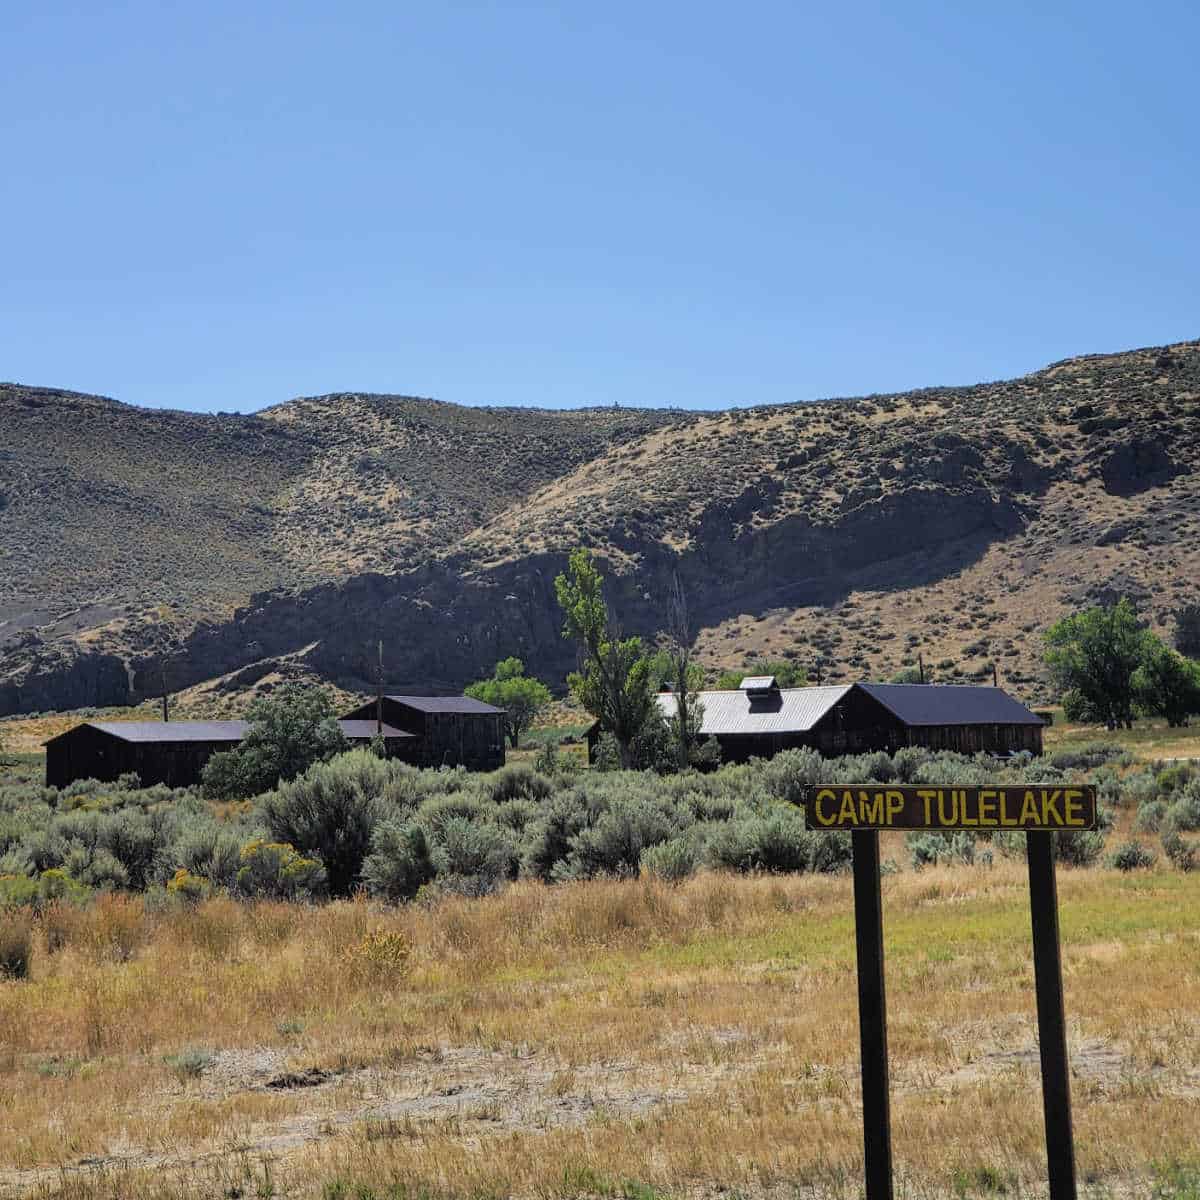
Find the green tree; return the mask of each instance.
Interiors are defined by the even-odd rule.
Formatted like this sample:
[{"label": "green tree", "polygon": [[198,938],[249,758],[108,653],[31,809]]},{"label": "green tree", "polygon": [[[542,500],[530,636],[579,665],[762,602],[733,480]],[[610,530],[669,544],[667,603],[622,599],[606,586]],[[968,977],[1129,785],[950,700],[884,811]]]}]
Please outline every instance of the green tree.
[{"label": "green tree", "polygon": [[726,670],[719,675],[715,687],[719,690],[738,690],[743,677],[773,675],[780,688],[796,688],[806,686],[808,682],[807,670],[801,665],[785,659],[777,660],[756,659],[748,662],[743,670]]},{"label": "green tree", "polygon": [[1200,712],[1200,664],[1183,657],[1155,638],[1133,678],[1137,707],[1145,714],[1165,717],[1172,728],[1186,725],[1189,717]]},{"label": "green tree", "polygon": [[1045,635],[1047,646],[1045,660],[1063,694],[1064,705],[1069,719],[1100,722],[1111,728],[1131,726],[1136,698],[1133,677],[1156,639],[1138,622],[1136,612],[1127,598],[1112,606],[1097,606],[1064,618],[1052,626]]},{"label": "green tree", "polygon": [[1200,603],[1191,603],[1178,610],[1175,616],[1175,627],[1174,644],[1179,653],[1193,659],[1200,659]]},{"label": "green tree", "polygon": [[623,768],[634,765],[633,744],[652,713],[658,710],[649,685],[649,665],[639,637],[621,638],[613,625],[603,593],[603,579],[586,548],[578,548],[570,554],[567,571],[555,577],[555,592],[564,616],[563,636],[577,641],[581,661],[579,671],[570,673],[567,683],[578,702],[598,719],[602,728],[612,734],[617,743]]},{"label": "green tree", "polygon": [[538,679],[525,676],[523,661],[511,656],[497,663],[492,678],[474,683],[465,689],[465,694],[488,704],[504,709],[506,732],[514,749],[518,747],[521,734],[529,728],[551,700],[549,689]]},{"label": "green tree", "polygon": [[245,738],[235,749],[212,755],[202,773],[202,785],[206,795],[215,799],[239,799],[261,794],[299,775],[315,763],[327,760],[350,748],[336,720],[332,699],[323,689],[293,683],[282,686],[273,696],[257,698],[247,709],[248,728]]}]

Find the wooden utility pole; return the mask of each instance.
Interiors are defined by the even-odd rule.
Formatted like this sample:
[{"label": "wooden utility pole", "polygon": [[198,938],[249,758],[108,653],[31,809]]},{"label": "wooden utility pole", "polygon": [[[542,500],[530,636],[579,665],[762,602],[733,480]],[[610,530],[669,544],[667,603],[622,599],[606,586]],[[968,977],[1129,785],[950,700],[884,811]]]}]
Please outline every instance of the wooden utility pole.
[{"label": "wooden utility pole", "polygon": [[165,659],[160,660],[161,680],[162,684],[161,693],[162,719],[164,723],[169,721],[168,700],[168,696],[166,678],[166,664]]},{"label": "wooden utility pole", "polygon": [[378,643],[377,690],[377,736],[382,737],[383,731],[383,643],[381,638]]},{"label": "wooden utility pole", "polygon": [[919,680],[923,685],[926,681],[923,659],[923,654],[919,652],[918,656],[919,676]]},{"label": "wooden utility pole", "polygon": [[997,688],[999,687],[998,680],[998,665],[994,660],[992,665],[993,681],[993,686]]}]

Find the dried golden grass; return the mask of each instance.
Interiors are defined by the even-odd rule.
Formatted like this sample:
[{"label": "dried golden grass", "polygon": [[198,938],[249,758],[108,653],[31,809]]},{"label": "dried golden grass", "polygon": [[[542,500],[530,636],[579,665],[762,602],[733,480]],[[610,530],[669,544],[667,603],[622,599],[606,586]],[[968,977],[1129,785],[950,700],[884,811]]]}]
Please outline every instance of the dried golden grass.
[{"label": "dried golden grass", "polygon": [[[266,1159],[289,1196],[320,1196],[322,1183],[341,1178],[375,1189],[397,1178],[439,1194],[575,1194],[634,1181],[671,1192],[730,1186],[755,1194],[807,1185],[815,1196],[851,1195],[859,1167],[857,1018],[849,880],[830,877],[742,879],[707,874],[676,888],[653,881],[514,886],[498,897],[384,911],[361,901],[314,908],[217,900],[153,913],[138,899],[111,896],[85,912],[54,909],[38,931],[29,979],[0,984],[0,1194],[46,1179],[20,1171],[120,1152],[119,1180],[75,1178],[64,1196],[187,1194],[221,1168],[202,1156],[238,1144],[251,1163]],[[1024,866],[1004,862],[990,870],[944,868],[888,877],[884,884],[897,1160],[919,1196],[946,1193],[957,1173],[987,1167],[1033,1185],[1043,1171]],[[1131,877],[1103,871],[1060,872],[1066,989],[1076,1074],[1080,1164],[1109,1183],[1160,1158],[1187,1156],[1200,1122],[1200,935],[1200,880],[1159,870]],[[337,1083],[307,1092],[269,1093],[245,1083],[183,1078],[165,1059],[195,1046],[216,1054],[267,1050],[295,1068],[339,1073]],[[458,1110],[369,1116],[391,1096],[467,1078],[487,1093]],[[347,969],[357,947],[390,944],[405,947],[383,970]],[[158,1190],[171,1161],[176,1192]]]}]

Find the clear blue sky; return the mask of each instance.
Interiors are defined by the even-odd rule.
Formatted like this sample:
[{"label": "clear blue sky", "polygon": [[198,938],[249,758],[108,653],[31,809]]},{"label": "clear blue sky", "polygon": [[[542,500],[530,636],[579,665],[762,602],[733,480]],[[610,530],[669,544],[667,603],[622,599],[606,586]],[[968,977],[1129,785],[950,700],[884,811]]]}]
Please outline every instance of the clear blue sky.
[{"label": "clear blue sky", "polygon": [[346,389],[403,392],[474,404],[730,406],[1005,378],[1069,355],[1200,337],[1200,177],[1196,73],[1200,12],[1194,4],[890,3],[438,3],[48,0],[0,5],[0,148],[1,152],[0,379],[98,392],[141,405],[249,410],[299,395]]}]

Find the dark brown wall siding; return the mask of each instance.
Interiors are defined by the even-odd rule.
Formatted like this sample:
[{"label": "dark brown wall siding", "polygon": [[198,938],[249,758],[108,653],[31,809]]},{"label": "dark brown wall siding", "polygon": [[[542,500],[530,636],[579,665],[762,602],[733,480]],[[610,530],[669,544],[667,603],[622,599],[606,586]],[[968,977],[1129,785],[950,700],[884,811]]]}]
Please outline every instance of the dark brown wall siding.
[{"label": "dark brown wall siding", "polygon": [[[470,770],[489,771],[503,767],[505,760],[502,714],[460,713],[425,713],[384,697],[384,721],[415,736],[398,755],[405,761],[422,767],[463,766]],[[348,719],[375,719],[377,702],[371,701],[344,715]]]},{"label": "dark brown wall siding", "polygon": [[[102,782],[113,782],[122,774],[136,772],[144,787],[162,783],[172,787],[198,786],[205,765],[214,753],[235,749],[238,743],[226,741],[214,742],[153,742],[131,743],[91,727],[81,726],[47,744],[46,782],[48,786],[63,788],[80,779],[95,779]],[[390,756],[401,757],[413,745],[409,740],[387,739]]]},{"label": "dark brown wall siding", "polygon": [[123,774],[135,771],[144,787],[162,783],[174,788],[197,785],[205,765],[213,753],[234,748],[236,742],[132,743],[85,726],[69,732],[47,745],[46,785],[60,788],[80,779],[95,779],[102,782],[113,782]]}]

